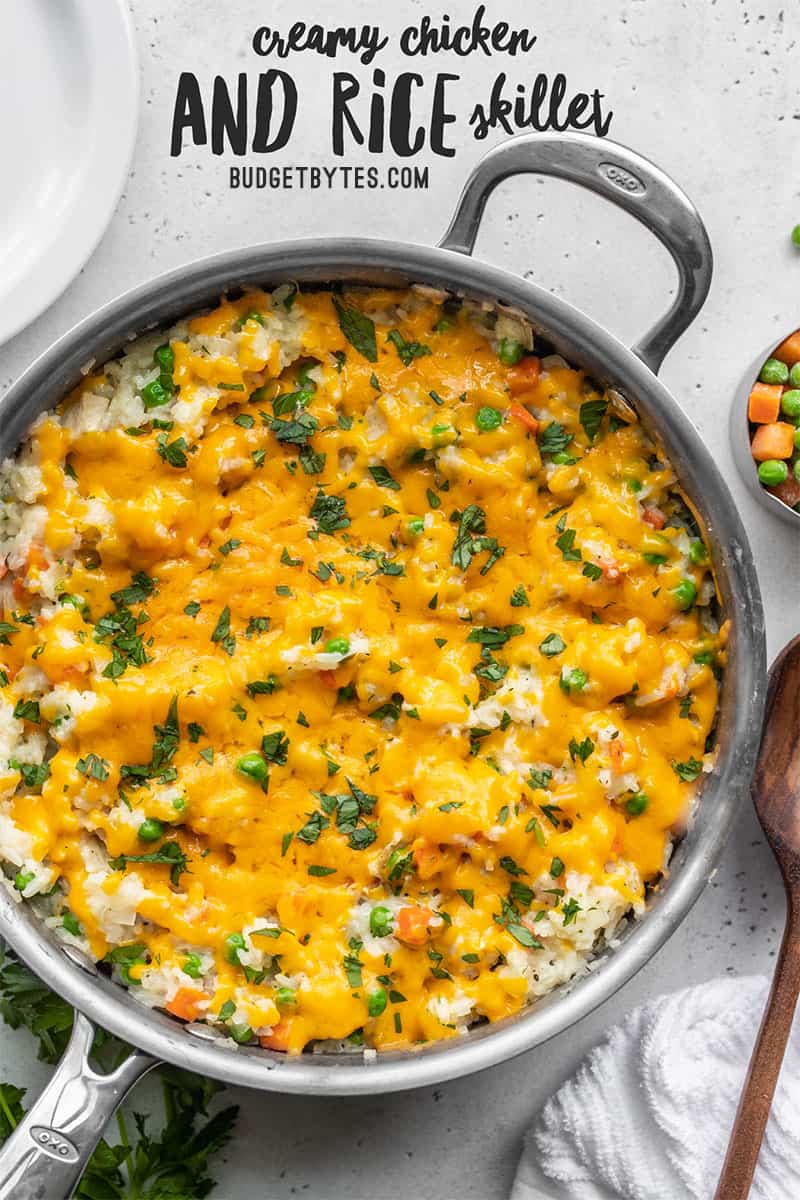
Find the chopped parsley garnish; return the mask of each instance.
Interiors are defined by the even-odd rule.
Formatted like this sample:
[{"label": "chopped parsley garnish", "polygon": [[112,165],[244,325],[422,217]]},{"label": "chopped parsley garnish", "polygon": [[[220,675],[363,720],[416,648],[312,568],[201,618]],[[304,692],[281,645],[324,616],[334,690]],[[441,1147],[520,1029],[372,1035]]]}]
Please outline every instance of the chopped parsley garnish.
[{"label": "chopped parsley garnish", "polygon": [[323,533],[332,534],[337,530],[347,528],[350,524],[350,519],[347,513],[345,498],[329,495],[320,489],[315,498],[309,514],[312,519],[316,521],[318,530]]},{"label": "chopped parsley garnish", "polygon": [[165,435],[163,434],[158,438],[157,447],[158,453],[162,460],[172,467],[180,469],[185,468],[188,464],[187,454],[189,447],[184,437],[180,436],[169,444]]},{"label": "chopped parsley garnish", "polygon": [[553,774],[549,768],[531,768],[526,782],[534,789],[546,789],[552,780]]},{"label": "chopped parsley garnish", "polygon": [[128,607],[135,604],[143,603],[154,593],[157,581],[144,573],[139,571],[134,574],[130,585],[111,594],[111,599],[117,607]]},{"label": "chopped parsley garnish", "polygon": [[524,634],[524,626],[513,624],[503,627],[477,627],[473,628],[467,638],[467,642],[476,642],[491,649],[496,649],[505,645],[510,638]]},{"label": "chopped parsley garnish", "polygon": [[21,699],[17,701],[13,711],[13,717],[17,719],[24,720],[36,724],[40,724],[40,713],[38,701]]},{"label": "chopped parsley garnish", "polygon": [[305,447],[309,440],[318,429],[318,422],[312,414],[305,412],[300,412],[298,416],[285,420],[280,417],[273,417],[262,413],[262,417],[279,442]]},{"label": "chopped parsley garnish", "polygon": [[85,757],[79,758],[76,763],[76,769],[85,776],[102,782],[108,779],[109,775],[109,765],[106,760],[93,753],[88,753]]},{"label": "chopped parsley garnish", "polygon": [[392,329],[387,336],[387,340],[393,344],[404,366],[409,366],[414,359],[432,354],[429,346],[415,341],[407,342],[398,329]]},{"label": "chopped parsley garnish", "polygon": [[703,762],[690,756],[688,760],[684,762],[673,762],[672,767],[675,772],[682,781],[687,782],[693,782],[698,778],[703,769]]},{"label": "chopped parsley garnish", "polygon": [[554,657],[563,652],[566,648],[566,644],[560,636],[556,633],[549,633],[539,645],[540,652],[546,657]]},{"label": "chopped parsley garnish", "polygon": [[377,362],[378,358],[376,335],[374,321],[359,309],[345,303],[337,296],[333,294],[332,301],[337,316],[340,329],[347,341],[365,358],[372,363]]},{"label": "chopped parsley garnish", "polygon": [[50,769],[49,764],[45,763],[33,764],[35,763],[20,763],[15,760],[10,760],[9,765],[19,770],[22,782],[26,788],[33,789],[41,787],[46,781],[50,774]]},{"label": "chopped parsley garnish", "polygon": [[233,656],[235,651],[236,641],[235,637],[230,631],[230,608],[226,605],[221,612],[211,636],[211,641],[221,646],[229,656]]},{"label": "chopped parsley garnish", "polygon": [[281,729],[262,736],[261,753],[267,761],[280,765],[286,765],[290,740]]},{"label": "chopped parsley garnish", "polygon": [[593,443],[599,431],[608,407],[607,400],[600,398],[582,403],[579,412],[579,419],[589,441]]},{"label": "chopped parsley garnish", "polygon": [[478,505],[470,504],[460,514],[457,533],[451,553],[451,563],[463,571],[467,569],[475,555],[484,551],[490,551],[490,557],[481,569],[481,575],[487,574],[491,567],[505,552],[505,548],[499,545],[496,538],[485,536],[485,512]]},{"label": "chopped parsley garnish", "polygon": [[570,758],[574,763],[578,758],[584,765],[595,748],[595,745],[591,738],[587,736],[579,743],[575,738],[571,738],[568,747]]},{"label": "chopped parsley garnish", "polygon": [[530,603],[525,589],[523,585],[518,585],[511,594],[510,603],[512,607],[524,607],[529,606]]},{"label": "chopped parsley garnish", "polygon": [[560,550],[565,561],[581,561],[582,557],[580,549],[575,546],[576,530],[569,528],[561,532],[556,540],[556,547]]},{"label": "chopped parsley garnish", "polygon": [[319,453],[312,451],[311,446],[302,446],[299,453],[299,460],[304,473],[308,475],[313,475],[320,474],[324,469],[327,456],[325,452]]},{"label": "chopped parsley garnish", "polygon": [[553,454],[563,452],[573,439],[573,434],[567,432],[559,422],[553,421],[545,427],[539,440],[539,449],[541,454]]},{"label": "chopped parsley garnish", "polygon": [[377,485],[391,490],[400,491],[400,485],[390,473],[386,467],[379,465],[377,466],[369,466],[368,470],[374,481]]},{"label": "chopped parsley garnish", "polygon": [[247,626],[245,630],[245,636],[248,640],[258,634],[268,632],[271,624],[271,618],[267,616],[251,616],[248,620]]},{"label": "chopped parsley garnish", "polygon": [[124,854],[109,860],[109,866],[114,870],[123,871],[129,863],[155,864],[170,865],[170,876],[172,884],[178,887],[181,874],[187,871],[187,858],[177,841],[166,841],[155,851],[147,854],[135,855]]}]

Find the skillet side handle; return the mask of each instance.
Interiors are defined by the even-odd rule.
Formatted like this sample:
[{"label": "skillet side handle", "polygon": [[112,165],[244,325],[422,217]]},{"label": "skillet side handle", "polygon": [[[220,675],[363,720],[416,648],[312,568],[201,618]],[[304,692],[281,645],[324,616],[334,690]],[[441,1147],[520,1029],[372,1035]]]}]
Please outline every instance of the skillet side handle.
[{"label": "skillet side handle", "polygon": [[88,1019],[76,1011],[72,1035],[63,1056],[45,1089],[0,1151],[0,1200],[67,1200],[71,1197],[106,1126],[121,1101],[136,1082],[157,1064],[157,1060],[136,1050],[114,1071],[106,1075],[97,1074],[88,1063],[95,1031]]},{"label": "skillet side handle", "polygon": [[498,183],[519,173],[533,173],[565,179],[600,195],[633,215],[661,241],[672,257],[678,272],[678,291],[669,310],[633,349],[656,375],[665,356],[702,307],[710,287],[713,259],[708,233],[693,203],[671,178],[644,157],[615,142],[580,133],[519,135],[492,149],[476,166],[463,189],[452,222],[438,246],[471,255],[487,200]]}]

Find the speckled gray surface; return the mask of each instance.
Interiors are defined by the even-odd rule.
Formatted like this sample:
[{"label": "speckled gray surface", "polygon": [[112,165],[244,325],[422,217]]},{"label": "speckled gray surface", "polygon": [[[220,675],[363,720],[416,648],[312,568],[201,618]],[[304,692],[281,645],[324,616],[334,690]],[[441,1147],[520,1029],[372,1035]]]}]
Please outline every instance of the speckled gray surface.
[{"label": "speckled gray surface", "polygon": [[[730,481],[754,545],[765,600],[771,657],[797,631],[800,558],[797,535],[762,512],[734,475],[727,435],[728,403],[742,372],[761,347],[799,323],[800,257],[787,235],[800,218],[796,163],[800,97],[797,90],[798,46],[787,4],[730,0],[609,0],[601,14],[579,0],[550,5],[497,0],[487,6],[491,18],[532,26],[539,40],[526,59],[440,56],[422,63],[421,72],[456,71],[463,76],[453,93],[461,120],[447,134],[459,148],[455,158],[430,159],[431,188],[417,192],[229,191],[227,160],[200,150],[169,158],[169,132],[178,71],[191,69],[206,83],[215,75],[263,69],[248,47],[253,29],[266,22],[283,30],[296,18],[358,24],[375,20],[376,6],[365,0],[260,3],[256,0],[133,0],[143,81],[140,135],[124,197],[100,247],[75,283],[31,328],[0,350],[0,387],[5,387],[51,340],[105,300],[154,274],[203,254],[252,241],[349,231],[430,241],[441,235],[468,169],[498,136],[476,143],[463,116],[502,69],[513,83],[564,70],[571,90],[600,88],[614,114],[609,134],[653,158],[687,188],[706,219],[716,255],[715,280],[705,310],[666,361],[662,376],[715,452]],[[782,888],[753,816],[745,811],[733,829],[717,874],[688,919],[645,970],[601,1009],[555,1041],[479,1077],[397,1097],[327,1101],[241,1092],[239,1137],[221,1167],[218,1195],[228,1199],[386,1200],[402,1194],[425,1200],[498,1200],[508,1193],[524,1128],[546,1098],[607,1026],[654,993],[728,972],[741,975],[770,969],[783,920]],[[564,184],[526,179],[502,185],[489,208],[477,250],[487,261],[525,272],[592,313],[623,338],[633,341],[663,306],[673,280],[664,254],[639,227],[595,198],[575,193]],[[274,157],[283,164],[330,164],[328,79],[332,70],[351,67],[303,53],[288,60],[302,95],[297,129],[289,149]],[[0,1076],[35,1087],[44,1079],[25,1036],[0,1029]],[[382,22],[389,32],[442,7],[399,0]],[[446,6],[452,18],[470,18],[475,6],[459,0]],[[400,66],[399,55],[387,49],[380,59],[390,77]],[[353,152],[345,161],[366,164],[369,156]]]}]

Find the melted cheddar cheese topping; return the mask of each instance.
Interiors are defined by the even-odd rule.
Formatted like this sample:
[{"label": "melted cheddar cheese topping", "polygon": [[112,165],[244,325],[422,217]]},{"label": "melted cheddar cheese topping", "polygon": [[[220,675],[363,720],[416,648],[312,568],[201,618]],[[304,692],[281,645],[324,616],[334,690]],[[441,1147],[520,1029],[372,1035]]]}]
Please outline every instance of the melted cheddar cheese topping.
[{"label": "melted cheddar cheese topping", "polygon": [[672,838],[686,820],[713,724],[724,639],[713,619],[711,569],[669,468],[626,405],[553,355],[535,354],[532,331],[514,315],[475,307],[426,290],[297,293],[289,288],[228,301],[91,374],[60,408],[37,421],[21,457],[7,468],[6,500],[17,524],[7,534],[0,678],[13,750],[0,763],[0,848],[9,884],[34,903],[57,934],[107,963],[142,1001],[273,1049],[399,1047],[456,1035],[478,1020],[499,1020],[573,975],[665,869]]}]

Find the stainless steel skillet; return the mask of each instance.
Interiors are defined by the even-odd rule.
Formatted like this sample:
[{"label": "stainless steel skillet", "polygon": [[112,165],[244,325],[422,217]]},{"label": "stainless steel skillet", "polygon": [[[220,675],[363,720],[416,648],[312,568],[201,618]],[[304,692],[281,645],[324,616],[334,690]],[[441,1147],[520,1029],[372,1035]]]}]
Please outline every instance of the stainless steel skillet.
[{"label": "stainless steel skillet", "polygon": [[[569,362],[585,368],[599,383],[616,388],[636,407],[643,422],[668,455],[709,539],[725,616],[731,621],[730,651],[722,689],[718,732],[719,756],[689,829],[674,853],[669,876],[652,896],[646,916],[628,927],[618,946],[601,954],[593,970],[510,1019],[476,1029],[463,1038],[410,1051],[380,1054],[375,1061],[328,1055],[284,1056],[202,1036],[163,1013],[146,1009],[78,952],[60,945],[27,907],[0,887],[0,933],[33,971],[78,1009],[72,1042],[49,1085],[0,1154],[0,1198],[67,1197],[114,1108],[137,1079],[162,1059],[231,1083],[268,1090],[325,1095],[379,1093],[428,1085],[495,1065],[563,1031],[612,994],[646,963],[681,921],[709,878],[739,803],[747,789],[759,738],[764,699],[765,651],[762,606],[751,553],[734,502],[708,450],[656,375],[665,354],[699,311],[710,285],[712,258],[705,227],[687,196],[653,164],[623,146],[579,134],[515,137],[488,154],[469,178],[450,228],[436,249],[399,241],[315,239],[233,250],[180,268],[112,302],[64,336],[31,366],[0,402],[0,455],[13,454],[35,415],[59,402],[91,360],[102,363],[135,335],[216,302],[222,291],[244,285],[310,284],[333,281],[385,285],[428,284],[520,309]],[[630,212],[663,242],[678,268],[678,290],[668,312],[632,351],[576,309],[535,285],[470,258],[486,200],[498,181],[523,171],[558,176],[600,194]],[[114,1074],[99,1078],[87,1064],[94,1021],[138,1049]]]}]

